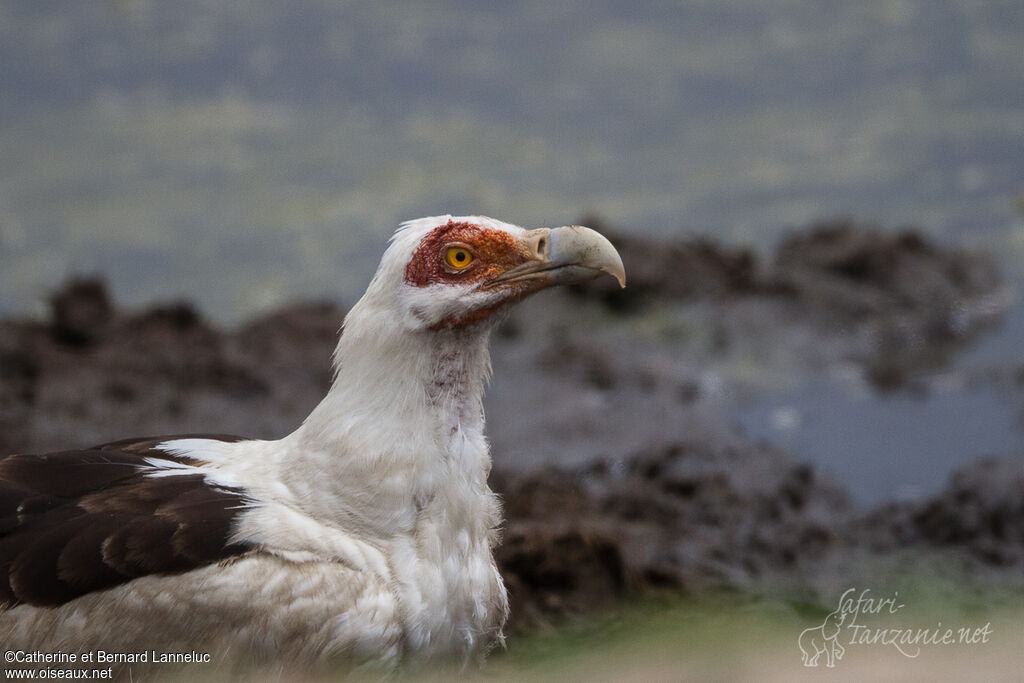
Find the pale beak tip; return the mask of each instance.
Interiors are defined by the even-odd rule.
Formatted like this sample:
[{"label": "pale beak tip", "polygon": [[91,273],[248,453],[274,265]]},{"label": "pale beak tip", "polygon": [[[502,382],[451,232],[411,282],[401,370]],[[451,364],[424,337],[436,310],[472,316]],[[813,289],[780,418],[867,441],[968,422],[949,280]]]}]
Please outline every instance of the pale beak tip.
[{"label": "pale beak tip", "polygon": [[578,226],[592,243],[588,259],[583,262],[588,262],[594,269],[614,277],[622,289],[626,287],[626,277],[624,265],[619,254],[612,243],[604,236],[591,229],[580,226]]},{"label": "pale beak tip", "polygon": [[[590,271],[593,277],[600,273],[608,274],[615,278],[622,289],[626,284],[625,269],[619,253],[608,239],[596,231],[583,226],[574,225],[552,229],[550,233],[553,251],[552,256],[565,262]],[[560,252],[556,257],[555,251]]]},{"label": "pale beak tip", "polygon": [[623,265],[619,262],[617,263],[611,263],[600,266],[595,269],[600,272],[612,276],[617,282],[621,288],[626,288],[626,277]]},{"label": "pale beak tip", "polygon": [[616,267],[607,268],[603,271],[615,278],[622,289],[626,288],[626,277],[623,265],[620,260]]}]

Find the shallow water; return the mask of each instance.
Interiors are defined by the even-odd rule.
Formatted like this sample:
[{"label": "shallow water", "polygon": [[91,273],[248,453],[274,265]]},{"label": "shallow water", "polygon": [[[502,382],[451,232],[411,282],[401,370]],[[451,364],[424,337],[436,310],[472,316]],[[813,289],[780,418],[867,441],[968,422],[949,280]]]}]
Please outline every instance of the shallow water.
[{"label": "shallow water", "polygon": [[736,416],[743,428],[753,439],[762,439],[785,448],[801,459],[813,463],[846,487],[855,503],[870,506],[891,500],[913,501],[933,496],[947,484],[951,472],[982,456],[1003,455],[1024,445],[1024,437],[1016,410],[1005,403],[991,387],[931,391],[919,396],[901,392],[881,396],[850,389],[838,381],[823,379],[794,392],[767,395],[750,405],[738,406]]},{"label": "shallow water", "polygon": [[952,472],[982,456],[1001,456],[1024,452],[1024,414],[1013,377],[1019,371],[1024,333],[1024,301],[1018,296],[995,327],[982,333],[975,342],[955,356],[950,366],[916,378],[910,385],[892,392],[878,392],[854,377],[825,375],[782,391],[767,391],[735,406],[735,417],[749,436],[784,447],[798,457],[819,466],[845,484],[855,502],[867,506],[890,500],[914,500],[931,496],[945,486]]}]

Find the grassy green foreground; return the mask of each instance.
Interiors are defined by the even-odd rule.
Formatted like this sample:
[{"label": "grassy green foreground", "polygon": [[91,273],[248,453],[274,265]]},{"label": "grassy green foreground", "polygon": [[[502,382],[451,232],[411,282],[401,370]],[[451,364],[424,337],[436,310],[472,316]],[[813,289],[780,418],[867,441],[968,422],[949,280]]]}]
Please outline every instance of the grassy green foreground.
[{"label": "grassy green foreground", "polygon": [[536,634],[511,642],[508,651],[491,659],[485,672],[469,679],[549,681],[566,680],[621,681],[727,680],[959,680],[1019,680],[1024,640],[1020,629],[1022,611],[1011,613],[998,609],[986,615],[952,605],[929,605],[892,618],[866,620],[883,628],[911,628],[980,627],[989,622],[992,634],[987,643],[923,647],[916,658],[907,657],[890,645],[849,643],[850,631],[839,638],[846,654],[829,670],[823,656],[816,667],[803,667],[798,641],[802,630],[821,624],[823,617],[802,616],[791,604],[775,601],[677,601],[667,605],[647,604],[625,607],[592,623],[571,625],[546,633]]},{"label": "grassy green foreground", "polygon": [[[870,680],[925,681],[1020,681],[1024,650],[1024,593],[1018,588],[980,588],[939,579],[918,577],[900,582],[896,611],[862,615],[857,619],[875,635],[883,629],[927,629],[930,633],[989,627],[987,642],[923,645],[914,657],[884,643],[850,643],[853,633],[846,629],[838,639],[846,654],[828,669],[822,656],[816,667],[804,667],[798,640],[803,630],[821,625],[827,612],[839,604],[817,604],[776,596],[764,597],[742,593],[690,596],[666,594],[623,601],[610,610],[543,626],[530,633],[511,634],[506,649],[493,652],[482,670],[444,667],[403,671],[388,680],[437,682],[454,680],[474,682],[625,681],[866,681]],[[228,680],[308,681],[309,674],[277,670],[228,676]],[[204,671],[194,668],[180,671],[186,678],[167,677],[171,680],[225,681],[216,667]],[[323,672],[317,681],[353,680],[341,673]],[[892,597],[893,590],[872,589],[871,598]],[[371,673],[355,680],[381,680]]]},{"label": "grassy green foreground", "polygon": [[[894,605],[904,605],[891,613],[888,606],[879,614],[861,614],[857,623],[868,628],[843,631],[838,640],[846,652],[830,670],[821,656],[817,667],[804,667],[798,640],[803,630],[821,625],[827,612],[839,605],[819,605],[781,598],[734,594],[696,597],[664,596],[623,603],[606,613],[543,628],[534,633],[510,637],[506,651],[493,653],[483,671],[457,672],[448,670],[407,674],[408,680],[531,681],[658,681],[696,680],[779,681],[858,680],[1021,680],[1021,665],[1024,661],[1024,597],[1018,589],[960,589],[949,582],[928,578],[905,582]],[[895,629],[943,634],[951,628],[956,639],[961,628],[974,632],[987,626],[990,633],[985,642],[908,646],[904,655],[895,646],[877,642],[850,643],[856,632],[864,638],[894,637]],[[874,590],[868,595],[876,599],[893,596],[891,591]]]}]

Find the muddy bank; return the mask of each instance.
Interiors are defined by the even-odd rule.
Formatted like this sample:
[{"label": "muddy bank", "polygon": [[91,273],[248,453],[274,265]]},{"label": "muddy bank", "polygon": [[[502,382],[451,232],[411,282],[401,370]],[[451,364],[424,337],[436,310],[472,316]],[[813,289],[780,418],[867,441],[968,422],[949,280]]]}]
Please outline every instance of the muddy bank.
[{"label": "muddy bank", "polygon": [[106,441],[127,430],[143,435],[196,431],[217,421],[226,432],[272,439],[295,427],[325,392],[331,379],[330,358],[344,312],[330,303],[300,304],[268,315],[238,329],[225,332],[214,327],[191,305],[181,302],[158,305],[140,312],[117,309],[100,280],[75,280],[53,295],[50,321],[7,321],[0,324],[0,446],[5,451],[43,451]]},{"label": "muddy bank", "polygon": [[743,449],[704,443],[672,443],[653,451],[634,454],[620,462],[577,469],[552,468],[525,476],[497,476],[496,487],[504,493],[508,520],[504,542],[498,554],[510,587],[517,624],[531,624],[554,614],[579,612],[609,603],[614,597],[649,587],[672,587],[686,590],[753,589],[766,573],[804,571],[843,542],[844,527],[852,517],[846,497],[835,483],[820,480],[815,470],[770,447],[751,445]]},{"label": "muddy bank", "polygon": [[[604,282],[574,289],[575,296],[599,300],[613,312],[635,312],[670,301],[708,300],[733,308],[745,299],[757,301],[766,314],[809,327],[812,334],[837,345],[824,361],[852,360],[864,369],[867,379],[880,389],[896,389],[920,370],[942,366],[956,350],[998,318],[1003,290],[999,271],[987,255],[939,247],[914,228],[890,231],[845,220],[816,224],[786,236],[769,257],[761,258],[751,248],[722,245],[701,237],[667,241],[616,233],[614,228],[603,228],[619,248],[630,277],[630,286],[621,291]],[[719,343],[727,346],[730,330],[723,329]]]},{"label": "muddy bank", "polygon": [[855,585],[885,586],[904,577],[951,582],[969,592],[991,588],[1021,590],[1024,550],[1024,455],[987,459],[956,472],[947,488],[933,498],[913,503],[889,503],[862,514],[851,507],[840,486],[785,454],[757,445],[740,452],[715,451],[707,445],[676,445],[628,459],[622,468],[553,469],[523,477],[498,478],[508,506],[507,532],[498,554],[512,598],[515,627],[530,629],[559,618],[611,606],[615,599],[666,588],[694,593],[739,591],[752,595],[777,593],[826,607],[840,589]]},{"label": "muddy bank", "polygon": [[[486,402],[495,464],[494,485],[504,496],[508,521],[499,557],[513,597],[515,623],[525,628],[561,614],[587,611],[629,591],[651,588],[753,590],[767,578],[785,575],[798,584],[849,555],[878,554],[914,547],[937,549],[992,567],[1018,566],[1024,559],[1024,473],[1017,460],[987,461],[964,469],[945,491],[912,504],[894,502],[866,513],[852,507],[841,483],[776,447],[753,442],[725,416],[729,405],[764,380],[837,367],[856,369],[872,387],[891,391],[912,387],[921,369],[942,368],[952,354],[997,319],[1000,278],[990,258],[934,245],[915,231],[889,232],[844,223],[813,226],[784,240],[771,257],[703,240],[658,241],[611,233],[623,256],[631,284],[625,291],[603,286],[543,294],[515,311],[493,337],[494,384]],[[121,309],[98,280],[76,280],[53,294],[48,319],[0,321],[0,449],[36,452],[97,443],[130,435],[215,431],[260,438],[277,438],[297,426],[327,390],[331,376],[330,358],[345,311],[330,303],[299,304],[273,312],[236,329],[220,330],[187,303],[170,303],[135,312]],[[986,380],[1012,388],[1024,385],[1017,377],[998,372]]]},{"label": "muddy bank", "polygon": [[1024,567],[1024,453],[1015,456],[987,457],[954,473],[947,488],[938,495],[925,501],[884,505],[858,520],[854,530],[858,538],[874,550],[881,552],[914,546],[958,550],[974,561],[995,567]]}]

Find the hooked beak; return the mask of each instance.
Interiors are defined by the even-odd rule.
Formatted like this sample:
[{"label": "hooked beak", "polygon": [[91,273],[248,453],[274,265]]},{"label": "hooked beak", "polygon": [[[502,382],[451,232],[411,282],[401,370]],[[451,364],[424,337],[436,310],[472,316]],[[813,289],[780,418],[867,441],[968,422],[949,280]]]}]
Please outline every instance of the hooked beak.
[{"label": "hooked beak", "polygon": [[509,269],[488,281],[485,286],[489,287],[516,282],[528,281],[532,289],[541,289],[550,286],[584,282],[606,274],[613,276],[621,287],[625,287],[625,273],[621,257],[608,239],[594,230],[581,226],[564,226],[555,228],[544,228],[528,231],[527,244],[529,259],[523,263]]}]

